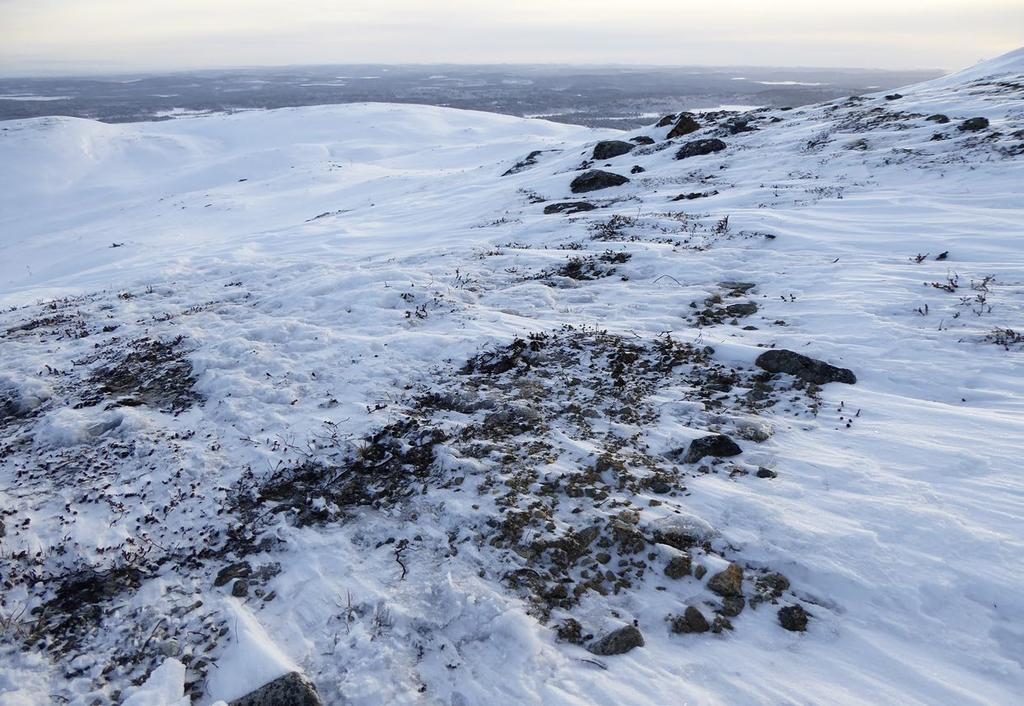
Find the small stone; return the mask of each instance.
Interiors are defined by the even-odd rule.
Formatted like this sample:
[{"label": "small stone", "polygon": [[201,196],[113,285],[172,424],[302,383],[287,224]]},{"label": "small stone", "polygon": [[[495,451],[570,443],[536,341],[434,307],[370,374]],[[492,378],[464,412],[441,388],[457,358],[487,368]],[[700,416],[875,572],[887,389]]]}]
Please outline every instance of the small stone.
[{"label": "small stone", "polygon": [[751,599],[751,605],[756,608],[760,603],[769,602],[776,602],[790,587],[790,582],[785,576],[777,572],[771,572],[759,577],[755,579],[754,595]]},{"label": "small stone", "polygon": [[626,653],[637,647],[642,647],[645,643],[642,635],[638,628],[632,625],[628,625],[611,632],[590,645],[587,649],[593,654],[601,656],[608,656]]},{"label": "small stone", "polygon": [[743,570],[737,563],[731,563],[726,569],[716,574],[709,579],[707,586],[712,591],[723,597],[742,597],[742,592]]},{"label": "small stone", "polygon": [[697,565],[694,570],[694,576],[699,580],[703,579],[707,572],[707,568],[702,565]]},{"label": "small stone", "polygon": [[688,606],[682,616],[676,616],[672,618],[671,625],[672,632],[677,634],[698,633],[708,632],[711,628],[705,617],[700,610],[692,606]]},{"label": "small stone", "polygon": [[655,140],[648,136],[644,136],[643,135],[639,136],[633,137],[629,140],[639,145],[648,145],[655,144]]},{"label": "small stone", "polygon": [[559,640],[573,644],[580,644],[584,641],[581,623],[572,618],[568,618],[559,623],[556,629],[556,633]]},{"label": "small stone", "polygon": [[766,479],[770,479],[775,478],[778,476],[777,472],[767,468],[763,467],[759,467],[756,474],[758,478]]},{"label": "small stone", "polygon": [[646,171],[642,166],[638,165],[634,165],[631,169],[629,173],[634,174],[642,173]]},{"label": "small stone", "polygon": [[244,579],[238,579],[233,583],[231,592],[234,597],[242,598],[248,596],[248,582]]},{"label": "small stone", "polygon": [[925,120],[935,122],[939,124],[945,124],[950,122],[949,117],[943,114],[934,114],[927,117]]},{"label": "small stone", "polygon": [[806,631],[808,620],[808,613],[799,605],[782,607],[778,612],[778,619],[781,626],[786,630],[800,632]]},{"label": "small stone", "polygon": [[718,286],[735,294],[744,294],[749,290],[755,287],[757,283],[728,280],[726,281],[718,282]]},{"label": "small stone", "polygon": [[686,555],[672,557],[667,564],[664,571],[665,575],[673,579],[678,579],[690,574],[692,562],[691,557]]},{"label": "small stone", "polygon": [[603,565],[608,563],[611,559],[611,555],[604,552],[596,553],[595,557],[596,561]]},{"label": "small stone", "polygon": [[711,627],[711,632],[717,634],[721,633],[724,630],[733,630],[733,625],[727,618],[719,614],[715,616],[714,620]]}]

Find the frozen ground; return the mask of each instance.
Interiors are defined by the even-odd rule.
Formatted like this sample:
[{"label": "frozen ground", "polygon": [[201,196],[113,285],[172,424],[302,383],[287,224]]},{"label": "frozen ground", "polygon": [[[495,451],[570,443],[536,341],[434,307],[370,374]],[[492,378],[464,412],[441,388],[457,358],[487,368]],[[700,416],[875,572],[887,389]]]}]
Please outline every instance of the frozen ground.
[{"label": "frozen ground", "polygon": [[[1024,451],[1024,50],[958,75],[880,95],[797,109],[697,115],[700,131],[668,141],[669,125],[624,133],[422,106],[345,105],[114,126],[64,117],[15,121],[0,126],[0,342],[0,636],[0,705],[227,702],[293,669],[309,675],[326,704],[1016,704],[1024,688],[1024,484],[1019,467]],[[854,371],[858,382],[817,384],[760,369],[753,361],[770,347],[797,351]],[[689,463],[677,450],[712,432],[732,437],[743,453]],[[629,623],[638,626],[646,644],[620,656],[592,654],[593,640]],[[630,177],[622,186],[572,196],[568,185],[585,165]],[[731,562],[744,570],[742,612],[709,581]],[[597,140],[643,138],[630,153],[587,165]],[[701,611],[715,631],[677,634],[671,624],[689,605]],[[798,604],[810,615],[805,633],[783,629],[777,611]],[[675,160],[682,145],[714,137],[724,150]],[[544,214],[545,207],[586,199],[591,211]],[[974,116],[990,121],[976,130],[961,129]]]}]

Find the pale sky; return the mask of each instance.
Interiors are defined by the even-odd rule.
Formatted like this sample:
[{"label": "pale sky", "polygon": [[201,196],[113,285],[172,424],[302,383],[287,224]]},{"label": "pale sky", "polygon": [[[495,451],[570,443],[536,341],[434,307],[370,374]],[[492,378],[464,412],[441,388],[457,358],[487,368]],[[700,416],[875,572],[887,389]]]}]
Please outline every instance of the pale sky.
[{"label": "pale sky", "polygon": [[27,75],[43,72],[127,72],[197,68],[344,63],[596,63],[684,65],[747,65],[957,69],[1024,45],[1024,0],[766,0],[643,0],[636,2],[589,0],[119,0],[0,0],[0,74]]}]

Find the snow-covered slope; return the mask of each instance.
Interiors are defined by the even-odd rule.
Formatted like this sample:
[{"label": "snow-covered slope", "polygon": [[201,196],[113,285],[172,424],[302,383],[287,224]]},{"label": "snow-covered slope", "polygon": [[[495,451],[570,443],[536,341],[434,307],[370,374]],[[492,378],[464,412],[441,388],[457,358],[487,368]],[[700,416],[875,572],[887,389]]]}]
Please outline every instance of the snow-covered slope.
[{"label": "snow-covered slope", "polygon": [[[669,124],[627,134],[421,106],[341,105],[116,126],[62,118],[0,125],[0,353],[0,704],[176,703],[230,701],[289,671],[304,671],[327,704],[936,704],[1014,704],[1024,689],[1024,482],[1018,468],[1024,447],[1024,53],[1019,51],[953,76],[899,91],[805,108],[696,116],[700,130],[668,140]],[[760,355],[773,348],[798,352],[854,371],[855,385],[777,371]],[[574,196],[569,184],[588,167],[628,176],[629,183]],[[730,436],[742,453],[694,459],[689,443],[712,433]],[[594,643],[628,624],[638,627],[645,645],[614,656]],[[595,142],[632,139],[629,153],[594,162]],[[558,204],[583,200],[592,210],[555,212]]]}]

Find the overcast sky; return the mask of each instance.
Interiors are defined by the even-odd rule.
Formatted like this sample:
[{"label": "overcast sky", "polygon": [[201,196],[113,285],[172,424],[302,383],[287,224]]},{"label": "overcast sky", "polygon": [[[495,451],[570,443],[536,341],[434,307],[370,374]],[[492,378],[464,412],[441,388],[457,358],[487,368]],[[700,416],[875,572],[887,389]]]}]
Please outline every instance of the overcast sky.
[{"label": "overcast sky", "polygon": [[87,72],[328,63],[594,63],[750,65],[957,69],[1024,45],[1024,0],[860,0],[840,3],[827,0],[648,0],[632,3],[591,0],[81,0],[0,0],[0,72],[8,75],[47,72]]}]

